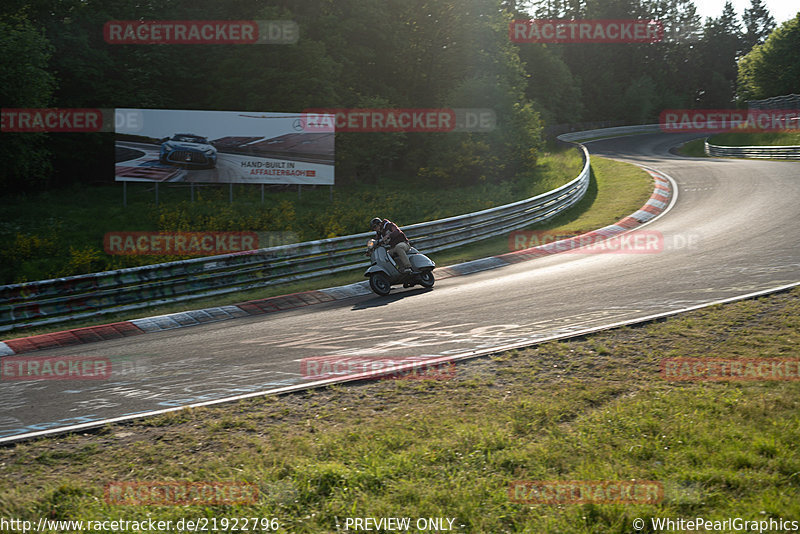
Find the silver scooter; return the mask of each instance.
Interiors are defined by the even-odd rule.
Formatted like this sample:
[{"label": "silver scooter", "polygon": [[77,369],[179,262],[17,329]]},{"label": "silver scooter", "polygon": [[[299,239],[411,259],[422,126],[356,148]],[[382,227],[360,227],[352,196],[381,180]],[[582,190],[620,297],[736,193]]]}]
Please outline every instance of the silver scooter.
[{"label": "silver scooter", "polygon": [[367,254],[371,260],[371,265],[366,271],[364,276],[369,278],[370,286],[375,293],[382,296],[389,295],[392,285],[401,284],[405,287],[411,287],[417,284],[427,288],[433,287],[435,280],[432,271],[435,267],[435,263],[412,246],[407,254],[409,261],[414,269],[412,273],[401,273],[396,262],[388,253],[389,246],[384,244],[373,238],[367,242]]}]

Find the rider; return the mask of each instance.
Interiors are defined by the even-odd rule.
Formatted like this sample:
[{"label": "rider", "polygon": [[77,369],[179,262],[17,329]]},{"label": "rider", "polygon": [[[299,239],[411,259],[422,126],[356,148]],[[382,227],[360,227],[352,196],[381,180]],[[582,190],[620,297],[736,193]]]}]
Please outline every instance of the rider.
[{"label": "rider", "polygon": [[407,273],[413,272],[412,266],[408,258],[407,254],[410,249],[410,245],[407,238],[397,225],[387,219],[383,220],[375,216],[370,222],[370,228],[375,231],[379,240],[390,246],[388,253],[400,262],[402,272]]}]

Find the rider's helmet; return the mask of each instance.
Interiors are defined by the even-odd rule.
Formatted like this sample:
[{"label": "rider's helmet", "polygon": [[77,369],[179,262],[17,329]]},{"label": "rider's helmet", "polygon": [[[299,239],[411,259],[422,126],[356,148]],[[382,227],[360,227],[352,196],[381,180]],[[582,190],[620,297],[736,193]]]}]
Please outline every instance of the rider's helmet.
[{"label": "rider's helmet", "polygon": [[370,220],[370,229],[375,230],[376,230],[376,225],[380,225],[382,223],[382,219],[378,217],[376,217]]}]

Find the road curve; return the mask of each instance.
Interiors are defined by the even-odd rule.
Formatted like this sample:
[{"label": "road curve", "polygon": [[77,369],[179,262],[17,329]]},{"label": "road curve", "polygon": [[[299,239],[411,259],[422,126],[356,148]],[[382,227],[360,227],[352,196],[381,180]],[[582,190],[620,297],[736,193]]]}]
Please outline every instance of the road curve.
[{"label": "road curve", "polygon": [[404,358],[461,354],[502,345],[540,339],[560,333],[653,315],[800,281],[800,163],[676,157],[668,150],[687,136],[652,134],[598,140],[587,144],[591,153],[642,165],[668,174],[677,184],[677,199],[671,210],[645,228],[663,234],[666,247],[660,252],[644,254],[599,254],[563,253],[488,271],[437,281],[435,290],[398,290],[388,297],[361,296],[295,310],[36,353],[31,357],[76,355],[111,360],[113,370],[110,380],[0,382],[0,441],[7,441],[54,429],[305,383],[299,359],[333,355]]}]

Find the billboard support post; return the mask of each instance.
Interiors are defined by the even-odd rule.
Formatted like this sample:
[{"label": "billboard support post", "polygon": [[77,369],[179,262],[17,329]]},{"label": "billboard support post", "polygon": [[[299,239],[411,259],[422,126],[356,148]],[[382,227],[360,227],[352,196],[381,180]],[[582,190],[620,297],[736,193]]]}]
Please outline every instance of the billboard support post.
[{"label": "billboard support post", "polygon": [[127,181],[124,181],[123,184],[123,207],[127,207]]},{"label": "billboard support post", "polygon": [[229,203],[232,204],[233,200],[233,183],[230,183],[229,186]]},{"label": "billboard support post", "polygon": [[155,184],[155,205],[158,206],[159,204],[159,184],[157,181]]},{"label": "billboard support post", "polygon": [[329,189],[329,201],[333,202],[333,185],[331,185]]},{"label": "billboard support post", "polygon": [[193,203],[195,199],[195,196],[194,183],[190,183],[190,194],[191,202]]},{"label": "billboard support post", "polygon": [[301,199],[302,184],[298,184],[298,199]]},{"label": "billboard support post", "polygon": [[264,204],[265,188],[265,186],[262,182],[261,187],[261,203]]}]

